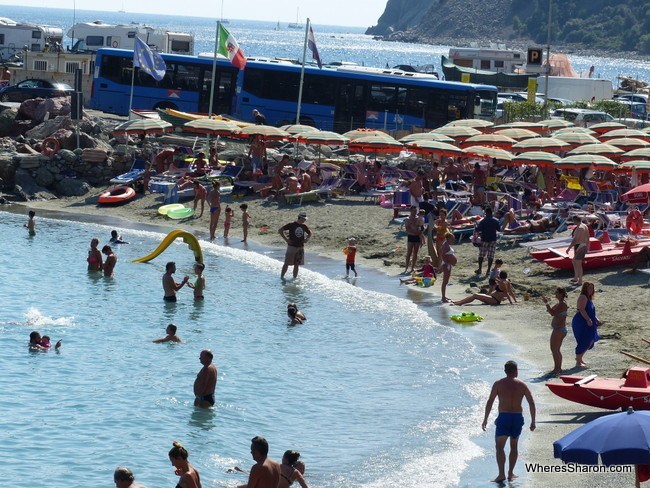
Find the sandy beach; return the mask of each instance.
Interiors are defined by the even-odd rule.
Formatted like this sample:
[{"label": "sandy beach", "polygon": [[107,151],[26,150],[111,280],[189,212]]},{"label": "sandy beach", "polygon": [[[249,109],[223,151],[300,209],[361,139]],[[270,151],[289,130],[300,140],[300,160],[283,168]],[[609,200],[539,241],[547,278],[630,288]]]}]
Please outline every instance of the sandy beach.
[{"label": "sandy beach", "polygon": [[[464,305],[461,310],[474,311],[486,317],[476,328],[499,335],[499,341],[512,346],[512,358],[520,363],[520,378],[529,384],[537,403],[537,430],[532,433],[526,429],[517,471],[524,481],[515,481],[511,486],[558,487],[632,485],[632,474],[547,473],[525,474],[524,462],[542,466],[561,466],[561,461],[553,459],[552,443],[578,426],[608,412],[571,403],[554,396],[544,385],[553,366],[549,348],[550,318],[541,299],[542,294],[551,297],[556,286],[568,286],[571,273],[553,270],[529,258],[527,249],[502,240],[497,247],[497,257],[503,259],[518,298],[518,304],[496,307]],[[318,253],[341,261],[341,274],[345,271],[342,249],[352,235],[358,239],[357,268],[362,276],[367,267],[374,267],[394,278],[396,288],[403,270],[406,234],[392,219],[392,212],[358,196],[346,196],[296,207],[258,199],[235,199],[226,194],[221,201],[236,210],[227,245],[241,246],[241,203],[247,203],[253,220],[248,239],[265,245],[283,247],[283,242],[277,232],[281,225],[295,220],[299,211],[307,211],[309,225],[314,235],[307,248],[307,268],[310,254]],[[597,374],[602,377],[619,377],[628,368],[640,364],[620,353],[624,351],[650,359],[642,339],[650,323],[645,315],[650,296],[646,275],[634,274],[623,268],[611,268],[595,272],[588,272],[585,279],[596,284],[595,302],[600,319],[605,323],[599,331],[604,338],[584,357],[589,366],[586,370],[573,369],[575,341],[570,331],[562,348],[564,359],[564,373]],[[127,205],[119,207],[98,207],[95,201],[104,188],[96,188],[85,197],[33,202],[7,207],[10,211],[27,214],[27,209],[46,210],[119,218],[141,223],[191,230],[200,238],[208,238],[209,211],[207,207],[202,217],[181,221],[173,221],[157,214],[157,209],[162,203],[160,194],[141,196]],[[477,250],[467,240],[454,246],[459,264],[454,268],[448,293],[452,299],[459,299],[487,284],[487,279],[475,277]],[[574,313],[579,290],[569,288],[569,322]],[[223,242],[221,221],[218,242]],[[485,435],[493,436],[493,425]],[[530,419],[525,406],[527,426]],[[458,307],[440,305],[458,311]],[[531,298],[524,301],[524,292]]]}]

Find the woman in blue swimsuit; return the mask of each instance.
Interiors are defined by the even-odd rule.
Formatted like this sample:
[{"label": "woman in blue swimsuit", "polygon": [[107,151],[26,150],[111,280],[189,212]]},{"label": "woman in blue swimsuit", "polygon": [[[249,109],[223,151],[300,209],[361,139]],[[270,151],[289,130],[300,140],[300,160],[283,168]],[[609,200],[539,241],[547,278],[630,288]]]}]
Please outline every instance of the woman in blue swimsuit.
[{"label": "woman in blue swimsuit", "polygon": [[586,351],[594,347],[595,342],[599,340],[598,330],[596,329],[603,323],[598,319],[593,301],[595,290],[594,284],[589,282],[584,282],[577,303],[577,312],[573,318],[572,323],[572,330],[577,342],[576,351],[576,366],[581,367],[587,366],[583,361],[583,356]]},{"label": "woman in blue swimsuit", "polygon": [[554,363],[554,368],[550,374],[557,375],[561,372],[562,360],[561,348],[563,341],[567,334],[566,320],[568,311],[568,306],[566,303],[567,294],[564,288],[558,287],[555,292],[555,297],[559,302],[553,306],[551,306],[547,297],[542,297],[546,306],[546,310],[552,317],[552,331],[550,339],[550,347]]}]

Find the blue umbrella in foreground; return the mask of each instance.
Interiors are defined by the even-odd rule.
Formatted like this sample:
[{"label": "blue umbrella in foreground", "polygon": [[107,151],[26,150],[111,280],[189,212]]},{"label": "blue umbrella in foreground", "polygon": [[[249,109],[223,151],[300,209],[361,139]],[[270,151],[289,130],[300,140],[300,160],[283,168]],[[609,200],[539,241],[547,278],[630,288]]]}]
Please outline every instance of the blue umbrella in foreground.
[{"label": "blue umbrella in foreground", "polygon": [[[568,434],[554,443],[554,457],[566,462],[596,465],[601,460],[603,465],[650,465],[650,411],[635,411],[631,408],[625,412],[603,416],[583,426]],[[637,487],[639,485],[638,470],[636,476]]]}]

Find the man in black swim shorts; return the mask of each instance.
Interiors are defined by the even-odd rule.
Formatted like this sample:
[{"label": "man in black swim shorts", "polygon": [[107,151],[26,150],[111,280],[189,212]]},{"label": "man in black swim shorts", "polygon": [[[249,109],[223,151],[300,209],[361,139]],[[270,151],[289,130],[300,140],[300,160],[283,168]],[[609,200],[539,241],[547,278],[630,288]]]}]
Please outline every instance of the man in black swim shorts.
[{"label": "man in black swim shorts", "polygon": [[194,391],[195,397],[194,405],[203,408],[209,408],[215,404],[215,399],[214,395],[217,381],[217,367],[212,363],[213,355],[210,350],[206,349],[201,351],[199,359],[203,367],[199,372],[194,383]]}]

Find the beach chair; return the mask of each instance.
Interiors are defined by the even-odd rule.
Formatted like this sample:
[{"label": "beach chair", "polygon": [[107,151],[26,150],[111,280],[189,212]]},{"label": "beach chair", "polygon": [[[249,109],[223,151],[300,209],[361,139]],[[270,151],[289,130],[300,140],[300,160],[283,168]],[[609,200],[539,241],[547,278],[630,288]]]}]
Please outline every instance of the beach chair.
[{"label": "beach chair", "polygon": [[301,193],[289,194],[284,194],[285,201],[289,204],[295,206],[301,206],[303,203],[311,201],[317,201],[319,197],[319,193],[318,190],[309,190],[311,191]]},{"label": "beach chair", "polygon": [[145,170],[146,165],[146,161],[141,159],[135,159],[129,171],[113,178],[109,182],[120,185],[131,185],[143,178]]},{"label": "beach chair", "polygon": [[244,166],[228,165],[217,175],[220,178],[228,178],[234,185],[234,182],[242,171]]},{"label": "beach chair", "polygon": [[410,192],[406,191],[396,191],[393,195],[393,219],[397,219],[399,215],[399,211],[409,209],[411,206]]},{"label": "beach chair", "polygon": [[321,194],[325,194],[326,198],[330,198],[334,190],[338,185],[341,179],[335,176],[331,176],[323,179],[321,185],[314,190]]},{"label": "beach chair", "polygon": [[357,181],[357,178],[340,178],[337,186],[333,189],[333,193],[339,195],[343,195],[351,193],[352,188]]}]

